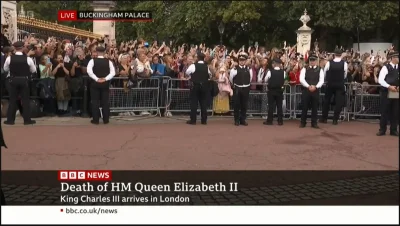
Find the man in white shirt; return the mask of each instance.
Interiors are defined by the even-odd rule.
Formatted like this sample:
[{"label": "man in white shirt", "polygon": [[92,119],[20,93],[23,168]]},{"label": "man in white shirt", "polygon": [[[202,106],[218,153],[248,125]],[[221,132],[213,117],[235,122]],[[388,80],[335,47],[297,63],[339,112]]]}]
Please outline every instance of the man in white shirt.
[{"label": "man in white shirt", "polygon": [[328,114],[331,103],[332,95],[335,99],[335,104],[333,120],[333,125],[338,125],[338,120],[344,104],[345,98],[345,80],[347,77],[348,64],[342,59],[342,51],[337,49],[334,54],[335,54],[335,58],[332,60],[327,62],[325,66],[324,70],[326,85],[325,95],[321,120],[320,118],[320,123],[327,123]]},{"label": "man in white shirt", "polygon": [[275,58],[272,63],[273,69],[268,71],[264,82],[268,83],[267,87],[268,89],[267,98],[268,96],[268,113],[267,120],[262,124],[267,125],[273,125],[273,114],[276,108],[277,109],[278,123],[279,127],[283,125],[283,90],[286,76],[286,72],[281,68],[283,62],[279,58]]},{"label": "man in white shirt", "polygon": [[309,65],[307,68],[303,68],[300,73],[300,82],[303,86],[302,97],[302,110],[300,128],[304,128],[306,125],[307,115],[310,104],[311,104],[311,127],[315,128],[319,128],[317,124],[317,118],[319,99],[319,91],[324,83],[324,74],[321,68],[317,65],[317,61],[318,57],[315,55],[311,55],[309,58]]},{"label": "man in white shirt", "polygon": [[13,44],[16,52],[15,55],[9,56],[6,60],[3,68],[5,72],[10,72],[8,75],[8,90],[10,98],[9,101],[9,107],[7,113],[7,119],[3,124],[11,125],[15,125],[15,119],[17,104],[18,97],[21,96],[23,111],[24,125],[29,125],[34,124],[37,122],[31,119],[30,112],[30,101],[29,97],[30,93],[29,84],[29,78],[32,73],[36,73],[36,67],[32,59],[23,54],[24,43],[20,41]]},{"label": "man in white shirt", "polygon": [[91,123],[97,125],[99,124],[100,112],[100,105],[102,108],[102,113],[104,125],[109,123],[110,108],[109,103],[109,83],[111,79],[115,76],[115,69],[111,61],[105,58],[104,57],[105,48],[100,46],[96,48],[97,54],[98,52],[98,57],[90,60],[87,66],[87,72],[90,77],[96,82],[91,82],[90,93],[92,105],[92,118]]},{"label": "man in white shirt", "polygon": [[245,53],[240,53],[238,57],[239,65],[230,70],[230,78],[229,78],[234,87],[234,122],[236,126],[242,125],[246,126],[249,124],[246,122],[248,103],[250,88],[250,84],[252,80],[253,74],[251,69],[246,66],[246,62],[249,56]]},{"label": "man in white shirt", "polygon": [[398,136],[397,125],[398,127],[399,107],[399,71],[398,66],[399,60],[399,56],[398,52],[394,52],[389,55],[391,62],[382,67],[378,79],[379,83],[382,87],[380,91],[381,112],[380,125],[380,129],[376,136],[381,136],[385,135],[387,128],[387,123],[389,119],[390,123],[390,135],[394,136]]},{"label": "man in white shirt", "polygon": [[190,119],[186,124],[192,125],[196,125],[198,104],[200,105],[201,117],[201,124],[206,125],[207,123],[207,109],[209,101],[210,95],[210,87],[209,78],[211,77],[211,73],[207,65],[204,61],[206,56],[202,53],[197,53],[197,63],[190,65],[186,71],[186,75],[190,77],[191,86],[190,89]]}]

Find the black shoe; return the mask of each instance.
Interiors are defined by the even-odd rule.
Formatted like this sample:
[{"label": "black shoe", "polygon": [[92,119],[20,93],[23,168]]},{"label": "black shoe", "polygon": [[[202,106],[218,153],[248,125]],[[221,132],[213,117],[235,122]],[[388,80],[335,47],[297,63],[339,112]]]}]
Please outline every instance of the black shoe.
[{"label": "black shoe", "polygon": [[382,131],[380,131],[375,135],[380,136],[384,136],[386,133]]},{"label": "black shoe", "polygon": [[35,120],[31,120],[23,123],[25,124],[23,125],[31,125],[36,124],[36,121]]},{"label": "black shoe", "polygon": [[271,122],[266,121],[262,123],[265,125],[273,125],[273,123]]},{"label": "black shoe", "polygon": [[327,123],[327,120],[325,119],[320,119],[319,122],[325,124]]},{"label": "black shoe", "polygon": [[14,122],[4,121],[3,123],[7,125],[14,125],[16,123]]},{"label": "black shoe", "polygon": [[399,136],[399,133],[396,131],[391,131],[390,134],[392,136]]},{"label": "black shoe", "polygon": [[207,122],[201,122],[202,125],[207,125]]},{"label": "black shoe", "polygon": [[319,129],[319,126],[316,124],[312,124],[311,127],[317,129]]},{"label": "black shoe", "polygon": [[332,124],[334,125],[338,125],[338,120],[333,120]]},{"label": "black shoe", "polygon": [[248,126],[248,123],[246,121],[242,121],[241,123],[240,121],[240,125],[247,126]]},{"label": "black shoe", "polygon": [[278,122],[278,125],[281,126],[283,125],[283,122]]},{"label": "black shoe", "polygon": [[95,125],[99,125],[99,122],[97,121],[91,120],[90,122]]},{"label": "black shoe", "polygon": [[235,122],[234,124],[235,126],[239,126],[241,124],[239,122]]},{"label": "black shoe", "polygon": [[193,122],[190,120],[185,123],[191,125],[196,125],[196,122]]},{"label": "black shoe", "polygon": [[299,127],[300,128],[305,128],[306,126],[306,124],[305,123],[301,123]]},{"label": "black shoe", "polygon": [[103,121],[104,124],[109,124],[109,121]]}]

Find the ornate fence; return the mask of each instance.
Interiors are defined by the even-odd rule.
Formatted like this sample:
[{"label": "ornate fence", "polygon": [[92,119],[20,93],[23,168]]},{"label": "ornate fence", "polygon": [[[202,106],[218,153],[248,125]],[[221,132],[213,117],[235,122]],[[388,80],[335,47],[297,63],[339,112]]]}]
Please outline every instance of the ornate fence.
[{"label": "ornate fence", "polygon": [[29,34],[33,34],[35,37],[47,40],[48,37],[55,37],[61,40],[68,39],[73,40],[76,36],[80,36],[82,38],[100,38],[103,36],[96,34],[92,33],[92,32],[63,25],[56,23],[51,22],[37,19],[24,16],[18,16],[17,21],[17,26],[18,30],[17,37],[18,41],[24,40]]}]

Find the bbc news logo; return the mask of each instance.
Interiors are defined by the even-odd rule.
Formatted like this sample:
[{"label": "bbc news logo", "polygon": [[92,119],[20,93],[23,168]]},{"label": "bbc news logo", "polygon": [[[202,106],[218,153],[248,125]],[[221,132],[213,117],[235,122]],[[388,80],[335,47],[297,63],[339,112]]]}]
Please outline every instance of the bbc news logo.
[{"label": "bbc news logo", "polygon": [[58,172],[58,180],[61,181],[80,181],[84,180],[85,181],[110,181],[112,180],[112,176],[111,171],[103,170],[63,170]]}]

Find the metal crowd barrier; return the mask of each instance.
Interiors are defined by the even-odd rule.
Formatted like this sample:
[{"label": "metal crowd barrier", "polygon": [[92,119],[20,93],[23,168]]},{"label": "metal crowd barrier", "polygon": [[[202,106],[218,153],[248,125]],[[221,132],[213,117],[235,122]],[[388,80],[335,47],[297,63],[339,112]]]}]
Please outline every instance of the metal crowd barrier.
[{"label": "metal crowd barrier", "polygon": [[381,114],[380,113],[380,96],[379,92],[381,88],[379,85],[373,85],[354,83],[349,85],[349,91],[348,93],[350,102],[349,109],[349,117],[354,120],[363,119],[379,119]]},{"label": "metal crowd barrier", "polygon": [[[302,111],[302,102],[301,102],[303,86],[299,84],[292,87],[292,102],[291,100],[292,109],[294,109],[293,114],[293,118],[297,119],[301,119],[300,118]],[[346,84],[345,87],[346,90],[344,102],[341,113],[339,117],[340,120],[344,120],[348,119],[348,111],[349,98],[348,96],[349,84]],[[325,91],[326,85],[323,85],[320,90],[319,102],[318,109],[318,117],[322,116],[322,113],[323,105],[325,101]],[[330,107],[328,114],[328,117],[333,117],[333,115],[334,105],[331,104]],[[309,110],[307,115],[311,115],[311,110]],[[330,100],[332,104],[333,100]]]},{"label": "metal crowd barrier", "polygon": [[[188,80],[177,79],[169,78],[171,79],[167,79],[166,100],[166,111],[172,112],[179,112],[183,113],[190,112],[190,85]],[[212,113],[213,111],[212,102],[214,102],[210,99],[209,103],[208,112]],[[198,106],[198,113],[200,110],[200,106]]]},{"label": "metal crowd barrier", "polygon": [[[110,108],[111,112],[119,113],[124,112],[148,112],[154,115],[161,115],[161,110],[174,113],[186,113],[190,112],[190,94],[189,81],[164,77],[140,79],[134,86],[127,87],[128,79],[116,77],[111,81],[110,94]],[[369,85],[353,83],[354,84],[346,84],[346,94],[345,103],[340,116],[340,120],[376,119],[380,119],[380,104],[379,85]],[[266,84],[254,83],[251,87],[248,108],[248,114],[254,116],[266,116],[268,109],[268,100],[267,93],[265,88]],[[284,85],[284,118],[299,119],[301,112],[301,85]],[[86,74],[83,78],[82,96],[72,96],[72,99],[81,99],[82,113],[85,117],[90,109],[90,86],[91,80]],[[36,84],[41,79],[33,79],[31,82],[31,99],[40,99]],[[217,112],[216,105],[218,101],[218,96],[215,100],[210,98],[208,112],[212,114]],[[320,101],[318,114],[321,115],[324,98],[324,88],[321,88]],[[229,96],[229,105],[224,113],[233,113],[233,99]],[[8,99],[7,94],[3,95],[3,99]],[[328,114],[332,117],[332,111]],[[258,89],[254,89],[257,85]]]},{"label": "metal crowd barrier", "polygon": [[137,83],[132,87],[128,88],[129,82],[127,78],[117,77],[111,81],[110,94],[110,112],[120,112],[135,111],[148,112],[152,114],[158,115],[160,112],[160,89],[162,82],[162,78],[147,78],[139,79]]}]

